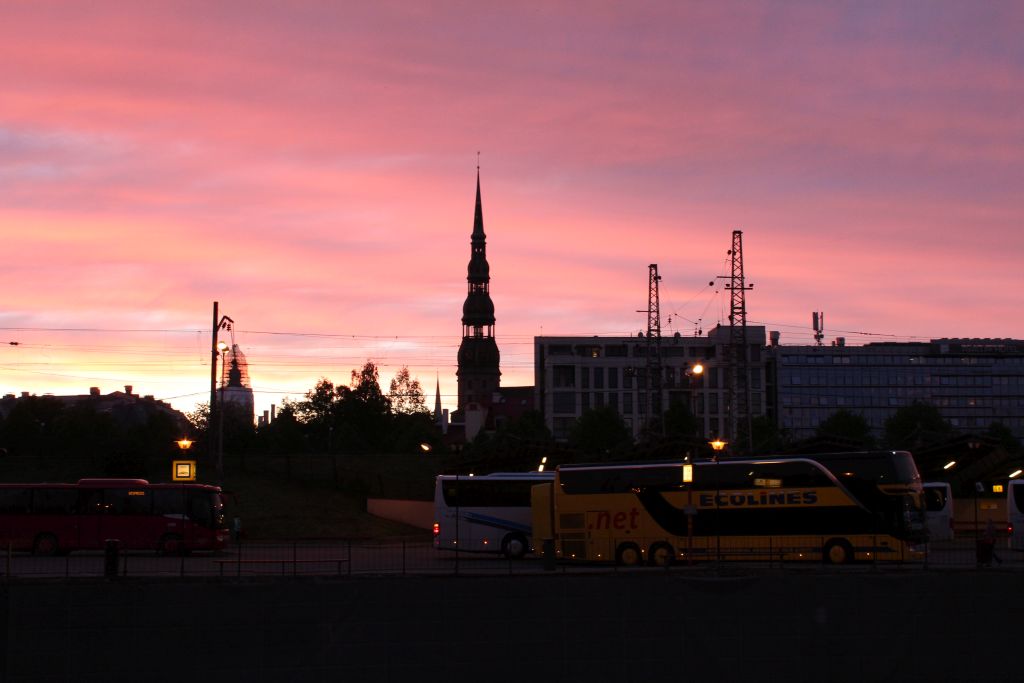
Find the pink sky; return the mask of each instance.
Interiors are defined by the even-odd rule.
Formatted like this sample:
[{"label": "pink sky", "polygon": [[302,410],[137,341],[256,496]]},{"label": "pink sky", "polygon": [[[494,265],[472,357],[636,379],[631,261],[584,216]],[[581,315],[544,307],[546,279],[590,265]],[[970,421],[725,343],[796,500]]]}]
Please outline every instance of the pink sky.
[{"label": "pink sky", "polygon": [[743,229],[749,321],[781,331],[783,344],[812,343],[811,311],[825,311],[827,334],[856,342],[960,336],[1024,338],[1020,309],[1024,250],[1024,10],[1015,2],[570,3],[362,2],[32,2],[4,2],[0,13],[0,393],[115,391],[127,384],[187,411],[208,397],[212,301],[236,321],[235,338],[248,357],[258,412],[288,396],[297,400],[323,375],[341,384],[368,358],[379,364],[383,386],[405,364],[432,395],[439,376],[445,407],[455,408],[455,371],[479,150],[487,247],[504,385],[531,385],[534,335],[636,334],[646,323],[647,264],[659,264],[664,333],[706,331],[724,319],[729,299],[705,285],[726,271],[732,230]]}]

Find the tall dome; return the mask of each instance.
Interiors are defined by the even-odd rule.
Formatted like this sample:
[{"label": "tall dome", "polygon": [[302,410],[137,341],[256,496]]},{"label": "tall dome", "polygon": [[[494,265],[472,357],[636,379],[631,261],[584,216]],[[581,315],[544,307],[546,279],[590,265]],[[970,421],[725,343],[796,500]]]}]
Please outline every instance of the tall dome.
[{"label": "tall dome", "polygon": [[222,361],[221,384],[219,398],[225,408],[231,405],[231,410],[248,416],[250,420],[254,419],[254,396],[251,386],[246,358],[237,344],[232,344],[230,348],[225,350]]}]

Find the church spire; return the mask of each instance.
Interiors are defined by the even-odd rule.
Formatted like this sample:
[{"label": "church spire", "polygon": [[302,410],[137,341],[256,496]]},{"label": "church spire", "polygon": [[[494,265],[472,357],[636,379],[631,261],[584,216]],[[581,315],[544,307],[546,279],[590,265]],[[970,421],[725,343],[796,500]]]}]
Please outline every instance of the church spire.
[{"label": "church spire", "polygon": [[474,246],[479,240],[483,248],[486,238],[484,231],[480,182],[480,170],[478,165],[477,170],[476,199],[474,223],[472,239]]},{"label": "church spire", "polygon": [[440,425],[442,424],[442,408],[439,384],[439,375],[438,373],[436,380],[435,404],[434,411],[434,418],[435,424]]},{"label": "church spire", "polygon": [[462,323],[463,337],[458,356],[458,408],[462,409],[468,403],[489,405],[495,392],[499,386],[499,353],[494,336],[495,317],[494,305],[489,292],[489,266],[486,256],[486,236],[484,232],[479,161],[478,160],[473,231],[471,237],[471,256],[467,271],[468,292],[463,307]]}]

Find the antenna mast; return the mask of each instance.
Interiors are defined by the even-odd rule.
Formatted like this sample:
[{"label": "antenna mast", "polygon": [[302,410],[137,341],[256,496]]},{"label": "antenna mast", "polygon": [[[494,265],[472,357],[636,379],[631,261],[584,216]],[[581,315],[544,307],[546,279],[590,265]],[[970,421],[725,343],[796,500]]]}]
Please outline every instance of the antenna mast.
[{"label": "antenna mast", "polygon": [[822,346],[822,340],[824,336],[824,312],[812,312],[812,318],[813,328],[815,333],[814,336],[817,346]]}]

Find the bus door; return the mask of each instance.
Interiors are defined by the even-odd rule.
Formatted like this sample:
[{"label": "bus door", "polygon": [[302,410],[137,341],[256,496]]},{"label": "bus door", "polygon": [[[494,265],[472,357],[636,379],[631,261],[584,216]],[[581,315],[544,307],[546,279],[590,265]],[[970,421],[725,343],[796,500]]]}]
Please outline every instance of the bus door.
[{"label": "bus door", "polygon": [[615,559],[610,519],[610,513],[606,511],[587,511],[586,516],[586,559],[597,561],[610,561]]},{"label": "bus door", "polygon": [[140,486],[108,488],[104,490],[104,500],[105,514],[101,516],[101,543],[108,539],[120,540],[121,549],[155,548],[159,533],[153,527],[156,521],[152,514],[152,495],[148,488]]},{"label": "bus door", "polygon": [[83,488],[79,490],[77,524],[77,547],[84,549],[98,549],[103,547],[102,528],[102,521],[105,514],[105,507],[103,499],[103,490],[98,488]]},{"label": "bus door", "polygon": [[925,516],[929,540],[934,541],[948,541],[953,540],[953,500],[950,484],[941,482],[927,482],[922,485],[925,505]]}]

